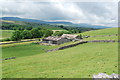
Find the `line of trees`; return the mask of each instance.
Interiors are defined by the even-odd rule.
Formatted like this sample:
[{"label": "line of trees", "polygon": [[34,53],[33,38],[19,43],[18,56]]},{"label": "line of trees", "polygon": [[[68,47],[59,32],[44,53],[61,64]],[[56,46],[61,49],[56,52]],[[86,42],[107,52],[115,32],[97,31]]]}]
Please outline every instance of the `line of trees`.
[{"label": "line of trees", "polygon": [[67,26],[59,25],[61,26],[57,26],[64,29],[74,34],[75,33],[79,33],[92,30],[96,30],[94,28],[84,27],[71,27],[73,26],[69,27],[71,26]]},{"label": "line of trees", "polygon": [[14,31],[11,37],[11,40],[14,41],[18,41],[22,39],[29,39],[38,38],[42,38],[50,36],[60,36],[64,34],[71,34],[71,32],[67,31],[57,31],[53,33],[54,32],[50,30],[46,30],[35,28],[31,29],[33,30],[18,30]]},{"label": "line of trees", "polygon": [[55,31],[57,32],[53,33],[53,36],[60,36],[64,34],[71,34],[71,32],[67,31]]},{"label": "line of trees", "polygon": [[14,41],[18,41],[22,39],[26,39],[39,38],[51,36],[53,33],[53,31],[47,30],[45,30],[41,29],[41,30],[37,28],[33,28],[32,30],[18,30],[14,31],[11,37],[11,40]]}]

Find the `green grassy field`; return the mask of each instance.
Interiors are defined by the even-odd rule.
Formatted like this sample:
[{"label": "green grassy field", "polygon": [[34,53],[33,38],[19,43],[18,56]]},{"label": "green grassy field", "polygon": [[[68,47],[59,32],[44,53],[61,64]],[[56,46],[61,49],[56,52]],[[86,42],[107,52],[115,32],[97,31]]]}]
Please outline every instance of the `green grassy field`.
[{"label": "green grassy field", "polygon": [[70,42],[59,45],[53,46],[48,46],[37,44],[32,43],[36,41],[30,41],[32,42],[18,43],[8,44],[2,45],[2,54],[3,52],[2,56],[3,60],[5,58],[13,57],[17,57],[18,59],[18,57],[29,56],[39,54],[44,53],[48,50],[60,47],[67,45],[73,44],[78,42],[79,41],[75,42]]},{"label": "green grassy field", "polygon": [[83,40],[91,41],[92,40],[114,40],[118,41],[118,36],[106,36],[104,37],[94,37],[84,38]]},{"label": "green grassy field", "polygon": [[[118,69],[118,54],[117,43],[87,43],[75,47],[59,51],[52,52],[48,53],[40,54],[32,56],[24,57],[17,58],[14,60],[3,61],[3,77],[8,78],[47,78],[60,78],[64,77],[65,78],[85,78],[92,77],[93,74],[97,74],[101,72],[105,72],[108,74],[117,73]],[[33,52],[37,53],[34,48]]]},{"label": "green grassy field", "polygon": [[13,30],[0,30],[0,33],[2,33],[2,35],[0,35],[0,39],[7,38],[9,38],[12,34]]},{"label": "green grassy field", "polygon": [[[19,43],[14,44],[6,45],[2,48],[3,51],[2,56],[3,54],[3,58],[12,57],[16,57],[16,59],[5,61],[3,61],[2,68],[3,74],[2,72],[3,78],[92,78],[92,75],[100,73],[100,72],[109,74],[109,75],[113,73],[118,73],[118,44],[117,42],[113,43],[104,43],[100,42],[96,43],[87,43],[79,45],[75,47],[70,48],[58,51],[46,53],[46,49],[47,50],[63,46],[75,43],[78,43],[76,42],[69,42],[64,44],[56,46],[46,46],[35,44],[27,43],[29,44],[23,44],[19,45]],[[104,35],[117,34],[117,28],[113,28],[109,29],[105,29],[99,31],[101,32],[96,32],[99,30],[86,32],[83,34],[89,34],[94,36],[95,34],[98,35]],[[109,37],[97,37],[85,38],[89,40],[101,39],[105,40],[113,39],[117,40],[117,37],[113,36]],[[109,30],[111,31],[106,31]]]},{"label": "green grassy field", "polygon": [[18,58],[19,57],[27,56],[32,55],[44,53],[47,49],[51,49],[51,47],[49,46],[40,45],[34,44],[27,44],[25,45],[21,45],[9,47],[6,47],[2,49],[3,53],[2,58],[16,57]]},{"label": "green grassy field", "polygon": [[103,29],[90,31],[84,32],[80,34],[84,35],[94,36],[101,35],[109,35],[118,34],[118,28],[106,28],[108,29]]},{"label": "green grassy field", "polygon": [[50,30],[63,30],[63,31],[65,30],[59,27],[49,26],[46,26],[42,27],[42,28]]},{"label": "green grassy field", "polygon": [[[115,36],[115,34],[118,34],[118,28],[106,28],[108,29],[103,29],[91,31],[88,31],[80,34],[83,36],[87,36],[86,35],[91,37],[87,38],[82,39],[84,40],[88,40],[86,41],[95,40],[116,40],[117,41],[118,40],[118,36]],[[108,36],[108,35],[112,35],[113,36]],[[95,37],[92,36],[97,36]],[[78,35],[79,35],[79,34],[78,33]],[[103,36],[102,37],[102,35],[103,35]]]}]

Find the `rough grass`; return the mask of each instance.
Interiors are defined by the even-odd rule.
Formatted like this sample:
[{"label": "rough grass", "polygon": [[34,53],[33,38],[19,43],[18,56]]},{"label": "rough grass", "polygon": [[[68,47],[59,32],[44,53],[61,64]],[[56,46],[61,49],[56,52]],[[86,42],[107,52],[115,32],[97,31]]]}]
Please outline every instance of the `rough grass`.
[{"label": "rough grass", "polygon": [[0,20],[0,21],[5,22],[11,23],[15,23],[15,21],[5,20]]},{"label": "rough grass", "polygon": [[109,35],[118,34],[118,28],[109,28],[105,29],[95,30],[85,32],[80,34],[84,35],[82,36],[87,35],[91,36],[104,35]]},{"label": "rough grass", "polygon": [[[117,42],[113,43],[104,43],[100,42],[94,43],[87,43],[79,45],[78,46],[62,50],[48,53],[45,52],[45,50],[60,47],[66,45],[73,44],[73,42],[69,42],[64,44],[56,46],[46,46],[33,44],[21,45],[15,45],[17,46],[12,45],[12,47],[10,46],[3,47],[3,56],[6,57],[15,56],[16,54],[17,58],[16,59],[5,61],[3,61],[3,74],[3,78],[92,78],[93,73],[94,74],[97,74],[101,72],[109,74],[109,75],[113,73],[118,73],[118,44]],[[107,29],[92,31],[86,32],[83,34],[87,35],[89,34],[90,36],[103,35],[110,35],[118,33],[116,32],[117,28],[110,28],[112,29]],[[108,37],[90,37],[92,38],[87,38],[85,39],[92,40],[99,39],[108,40],[108,38]],[[113,36],[109,37],[110,40],[111,39],[117,39],[117,37]],[[43,49],[44,47],[44,51]]]},{"label": "rough grass", "polygon": [[39,54],[44,53],[48,50],[60,47],[67,45],[73,44],[78,42],[79,41],[75,42],[70,42],[59,45],[53,46],[47,46],[38,44],[34,44],[35,41],[31,41],[29,42],[24,42],[18,43],[8,44],[2,45],[2,56],[3,60],[5,58],[13,57],[17,57],[18,59],[18,57],[29,56]]},{"label": "rough grass", "polygon": [[83,40],[91,41],[92,40],[114,40],[118,41],[118,36],[105,36],[103,37],[94,37],[84,38]]},{"label": "rough grass", "polygon": [[37,44],[26,44],[24,45],[20,45],[9,47],[5,47],[2,49],[3,55],[2,53],[2,58],[16,57],[18,57],[16,58],[26,56],[39,54],[46,52],[46,50],[48,50],[53,48],[55,47],[41,45]]},{"label": "rough grass", "polygon": [[[89,38],[85,38],[82,40],[88,40],[86,41],[95,40],[116,40],[117,41],[118,40],[118,36],[115,36],[115,34],[118,34],[118,28],[106,28],[108,29],[103,29],[97,30],[89,31],[82,33],[81,32],[82,36],[87,36],[85,35],[90,36]],[[108,35],[112,35],[113,36],[108,36]],[[92,37],[95,36],[97,37]],[[103,38],[102,36],[103,34]]]},{"label": "rough grass", "polygon": [[[118,73],[118,43],[87,43],[75,47],[66,49],[64,50],[47,53],[41,54],[36,55],[32,56],[24,57],[17,58],[13,60],[3,61],[3,77],[6,78],[63,78],[85,78],[92,77],[93,74],[97,74],[101,72],[104,72],[108,74],[117,73]],[[33,46],[33,52],[36,54],[36,48],[35,50]],[[32,48],[29,48],[29,50],[32,49]]]}]

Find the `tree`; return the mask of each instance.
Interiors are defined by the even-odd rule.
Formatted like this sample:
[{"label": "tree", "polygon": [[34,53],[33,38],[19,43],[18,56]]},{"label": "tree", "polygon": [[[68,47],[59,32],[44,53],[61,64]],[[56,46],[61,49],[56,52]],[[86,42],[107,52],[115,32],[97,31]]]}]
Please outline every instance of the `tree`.
[{"label": "tree", "polygon": [[43,34],[43,37],[47,37],[52,35],[53,33],[53,31],[47,30],[41,30]]},{"label": "tree", "polygon": [[14,32],[13,33],[11,37],[11,40],[14,41],[18,41],[22,39],[21,35],[21,31],[17,30]]},{"label": "tree", "polygon": [[61,31],[57,31],[52,35],[55,36],[61,36],[63,33]]},{"label": "tree", "polygon": [[79,35],[82,40],[82,35],[81,34]]},{"label": "tree", "polygon": [[57,26],[63,28],[65,27],[63,25],[59,25],[61,26]]},{"label": "tree", "polygon": [[37,28],[35,28],[31,30],[32,38],[41,38],[43,34],[42,34],[41,30],[40,32]]},{"label": "tree", "polygon": [[19,29],[17,30],[24,30],[26,28],[22,26],[17,28]]},{"label": "tree", "polygon": [[32,30],[33,27],[31,26],[26,28],[28,30]]},{"label": "tree", "polygon": [[57,31],[52,35],[55,36],[60,36],[64,34],[70,34],[70,32],[68,31]]},{"label": "tree", "polygon": [[28,39],[32,38],[32,33],[31,35],[30,31],[26,30],[24,30],[21,34],[22,39]]}]

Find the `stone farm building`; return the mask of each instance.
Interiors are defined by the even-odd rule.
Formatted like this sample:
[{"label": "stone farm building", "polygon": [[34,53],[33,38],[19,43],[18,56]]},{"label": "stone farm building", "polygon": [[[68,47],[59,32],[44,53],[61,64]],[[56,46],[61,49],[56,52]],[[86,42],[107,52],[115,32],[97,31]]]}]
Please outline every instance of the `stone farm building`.
[{"label": "stone farm building", "polygon": [[81,39],[80,36],[71,34],[64,34],[60,37],[62,38],[66,38],[69,39],[73,41],[74,40],[80,40]]},{"label": "stone farm building", "polygon": [[61,44],[72,41],[76,41],[81,39],[80,36],[76,35],[68,34],[64,34],[60,37],[56,37],[52,36],[47,37],[42,40],[42,43],[45,43],[53,45],[57,45]]}]

